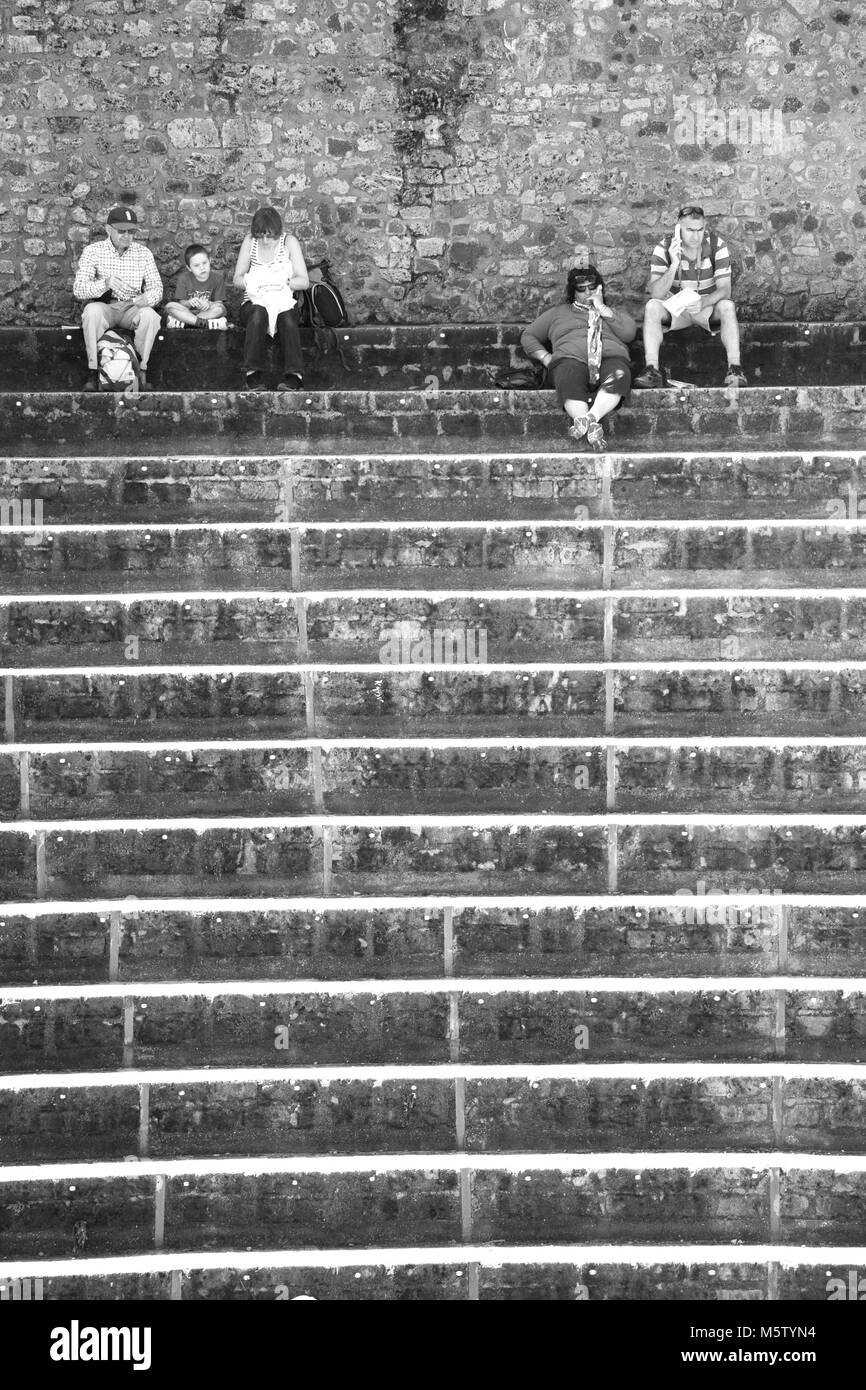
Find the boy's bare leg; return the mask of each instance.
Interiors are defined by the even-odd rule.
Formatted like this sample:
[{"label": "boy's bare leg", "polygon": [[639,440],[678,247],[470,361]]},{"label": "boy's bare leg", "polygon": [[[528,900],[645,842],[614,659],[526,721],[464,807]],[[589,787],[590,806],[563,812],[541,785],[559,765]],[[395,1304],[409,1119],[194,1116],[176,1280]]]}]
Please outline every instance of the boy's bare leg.
[{"label": "boy's bare leg", "polygon": [[167,305],[165,311],[166,316],[190,326],[196,326],[198,321],[198,314],[180,302],[172,302]]}]

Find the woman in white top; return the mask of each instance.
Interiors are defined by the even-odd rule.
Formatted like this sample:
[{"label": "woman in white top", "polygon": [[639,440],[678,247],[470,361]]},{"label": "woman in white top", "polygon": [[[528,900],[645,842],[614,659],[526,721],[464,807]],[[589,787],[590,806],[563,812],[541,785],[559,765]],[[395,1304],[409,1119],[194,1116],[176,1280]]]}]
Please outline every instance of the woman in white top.
[{"label": "woman in white top", "polygon": [[283,375],[277,390],[299,390],[303,383],[303,360],[301,351],[297,304],[291,292],[307,289],[310,283],[303,254],[296,238],[284,231],[281,217],[273,207],[258,209],[252,219],[251,230],[242,243],[234,272],[233,284],[245,291],[239,319],[245,328],[244,365],[247,389],[258,391],[267,390],[264,376],[267,360],[267,336],[278,338],[281,350]]}]

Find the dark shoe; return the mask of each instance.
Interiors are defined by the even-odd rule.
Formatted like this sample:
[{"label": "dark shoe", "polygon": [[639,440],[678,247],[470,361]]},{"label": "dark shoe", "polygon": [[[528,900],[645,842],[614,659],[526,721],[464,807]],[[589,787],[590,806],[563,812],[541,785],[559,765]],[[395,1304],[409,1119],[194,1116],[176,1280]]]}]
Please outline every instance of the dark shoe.
[{"label": "dark shoe", "polygon": [[642,389],[654,389],[665,388],[667,384],[664,374],[655,366],[647,366],[644,371],[633,380],[633,386]]},{"label": "dark shoe", "polygon": [[293,391],[303,389],[303,378],[298,374],[287,374],[285,378],[278,383],[277,391]]},{"label": "dark shoe", "polygon": [[196,328],[207,329],[208,327],[208,320],[201,317],[197,317],[194,325]]},{"label": "dark shoe", "polygon": [[729,366],[724,382],[725,387],[747,387],[748,384],[747,379],[739,364],[738,364]]},{"label": "dark shoe", "polygon": [[100,390],[99,374],[97,369],[89,369],[82,384],[82,391],[92,392]]},{"label": "dark shoe", "polygon": [[265,392],[267,387],[261,371],[247,373],[245,381],[245,389],[249,391],[258,392]]}]

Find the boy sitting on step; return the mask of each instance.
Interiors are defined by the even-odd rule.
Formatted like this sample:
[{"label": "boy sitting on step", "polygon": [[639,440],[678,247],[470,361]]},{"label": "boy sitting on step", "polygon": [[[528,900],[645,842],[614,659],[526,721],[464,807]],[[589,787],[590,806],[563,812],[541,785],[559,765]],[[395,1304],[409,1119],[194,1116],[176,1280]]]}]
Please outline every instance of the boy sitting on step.
[{"label": "boy sitting on step", "polygon": [[189,326],[206,329],[225,329],[227,325],[225,301],[226,295],[225,278],[223,272],[212,269],[207,249],[199,244],[192,244],[186,248],[184,255],[186,269],[179,273],[175,289],[175,299],[166,306],[166,326],[170,328]]}]

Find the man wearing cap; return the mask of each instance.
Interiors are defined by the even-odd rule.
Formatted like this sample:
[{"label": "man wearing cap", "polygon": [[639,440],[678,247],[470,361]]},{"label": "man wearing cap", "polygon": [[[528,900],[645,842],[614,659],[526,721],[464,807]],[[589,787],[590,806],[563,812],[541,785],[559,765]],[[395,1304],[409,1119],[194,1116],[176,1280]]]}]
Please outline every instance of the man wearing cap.
[{"label": "man wearing cap", "polygon": [[747,380],[741,368],[739,330],[735,306],[731,296],[731,259],[729,249],[720,235],[707,227],[703,207],[688,205],[680,208],[674,232],[665,235],[654,249],[651,262],[649,286],[650,299],[645,308],[643,334],[646,368],[634,381],[636,387],[655,388],[667,386],[665,375],[659,368],[659,353],[664,334],[689,327],[699,327],[711,334],[719,332],[728,357],[728,368],[724,383],[728,387],[746,387]]},{"label": "man wearing cap", "polygon": [[82,314],[82,325],[88,368],[83,390],[99,390],[97,344],[102,333],[109,328],[134,329],[134,340],[141,367],[141,389],[147,390],[146,371],[150,354],[161,320],[155,309],[163,294],[163,285],[152,252],[136,240],[138,220],[134,211],[127,206],[116,206],[109,212],[106,223],[107,238],[85,246],[79,261],[73,285],[75,299],[86,301]]}]

